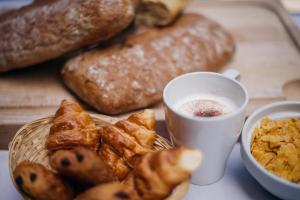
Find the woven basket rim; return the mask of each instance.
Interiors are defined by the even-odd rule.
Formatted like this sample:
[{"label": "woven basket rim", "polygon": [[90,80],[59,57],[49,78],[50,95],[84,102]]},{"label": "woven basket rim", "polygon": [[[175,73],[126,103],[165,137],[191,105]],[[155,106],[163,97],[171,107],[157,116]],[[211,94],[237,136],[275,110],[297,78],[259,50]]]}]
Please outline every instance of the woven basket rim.
[{"label": "woven basket rim", "polygon": [[[14,144],[15,144],[18,137],[20,137],[21,132],[24,132],[22,131],[31,127],[29,126],[33,126],[34,124],[44,122],[42,123],[47,123],[51,122],[54,117],[54,115],[50,115],[37,119],[25,124],[21,127],[18,130],[11,141],[10,142],[8,146],[9,154],[9,170],[10,178],[13,183],[15,188],[17,189],[22,196],[24,198],[23,194],[19,191],[18,187],[17,187],[13,177],[13,171],[12,166],[13,152],[12,148]],[[99,120],[101,120],[110,124],[113,124],[122,119],[120,118],[112,117],[108,116],[91,113],[88,114],[94,119],[95,118]],[[160,144],[158,145],[167,145],[161,147],[168,148],[174,147],[173,146],[169,140],[163,137],[158,134],[156,134],[156,138],[155,142],[158,146],[157,142],[159,141]],[[43,124],[39,125],[42,126],[43,126]]]}]

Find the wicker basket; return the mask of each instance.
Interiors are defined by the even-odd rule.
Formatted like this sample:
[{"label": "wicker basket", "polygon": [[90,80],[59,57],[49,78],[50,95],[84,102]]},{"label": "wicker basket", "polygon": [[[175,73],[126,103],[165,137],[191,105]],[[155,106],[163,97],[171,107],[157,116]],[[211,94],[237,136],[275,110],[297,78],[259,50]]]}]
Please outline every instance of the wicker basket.
[{"label": "wicker basket", "polygon": [[[45,146],[45,142],[50,130],[52,123],[53,116],[39,119],[32,122],[23,126],[16,134],[9,146],[9,164],[10,176],[16,188],[17,188],[13,178],[13,171],[20,162],[24,160],[28,160],[40,163],[50,168],[47,148],[46,150]],[[183,198],[188,189],[189,184],[188,180],[175,188],[173,192],[166,200],[179,200]],[[94,121],[98,127],[109,125],[114,123],[119,119],[103,116],[95,115],[91,115]],[[171,148],[172,146],[169,141],[157,134],[156,140],[153,147],[157,150]],[[25,200],[30,200],[30,198],[24,194],[19,191]]]}]

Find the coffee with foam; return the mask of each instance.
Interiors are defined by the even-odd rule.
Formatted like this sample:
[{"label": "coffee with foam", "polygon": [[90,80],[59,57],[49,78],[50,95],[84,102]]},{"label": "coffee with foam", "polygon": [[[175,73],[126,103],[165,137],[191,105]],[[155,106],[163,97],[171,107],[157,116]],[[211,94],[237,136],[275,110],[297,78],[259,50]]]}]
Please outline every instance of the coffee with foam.
[{"label": "coffee with foam", "polygon": [[237,109],[237,106],[233,101],[226,97],[212,94],[194,94],[196,95],[191,95],[180,100],[173,107],[181,113],[185,115],[197,117],[213,117],[223,115],[225,115]]}]

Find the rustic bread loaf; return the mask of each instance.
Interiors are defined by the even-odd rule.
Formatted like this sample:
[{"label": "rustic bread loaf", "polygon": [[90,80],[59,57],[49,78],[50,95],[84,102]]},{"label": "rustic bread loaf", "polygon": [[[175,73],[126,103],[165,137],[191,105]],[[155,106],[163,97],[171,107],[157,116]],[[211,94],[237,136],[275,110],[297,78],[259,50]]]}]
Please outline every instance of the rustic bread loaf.
[{"label": "rustic bread loaf", "polygon": [[149,28],[143,31],[137,30],[130,34],[124,34],[122,38],[117,41],[113,45],[81,54],[67,62],[62,71],[62,76],[66,85],[73,91],[83,100],[101,112],[108,114],[116,114],[136,109],[143,108],[156,103],[161,100],[163,88],[171,79],[181,74],[194,71],[215,71],[227,61],[231,58],[234,52],[234,45],[232,37],[220,26],[216,23],[202,16],[194,14],[185,14],[170,26],[162,28]]},{"label": "rustic bread loaf", "polygon": [[12,69],[24,67],[58,57],[69,51],[90,45],[110,38],[128,26],[135,17],[136,0],[46,0],[42,1],[36,1],[32,4],[21,8],[17,10],[5,13],[0,16],[0,72],[7,71]]}]

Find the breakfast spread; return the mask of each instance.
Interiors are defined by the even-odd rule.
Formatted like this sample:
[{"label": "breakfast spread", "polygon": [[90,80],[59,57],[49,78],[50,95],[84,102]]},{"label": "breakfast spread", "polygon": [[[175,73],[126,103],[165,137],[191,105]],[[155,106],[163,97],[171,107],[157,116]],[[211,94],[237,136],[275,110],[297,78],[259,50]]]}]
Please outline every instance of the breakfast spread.
[{"label": "breakfast spread", "polygon": [[229,99],[228,98],[216,95],[208,94],[198,94],[194,95],[191,95],[181,100],[174,105],[174,108],[179,110],[180,113],[190,116],[201,117],[213,117],[218,116],[225,115],[235,110],[236,110],[237,107],[234,102]]},{"label": "breakfast spread", "polygon": [[274,174],[292,182],[300,184],[300,120],[295,118],[282,119],[276,120],[266,118],[260,121],[259,126],[255,128],[252,141],[251,148],[251,152],[257,161],[266,169]]},{"label": "breakfast spread", "polygon": [[[26,160],[19,163],[13,172],[14,179],[16,184],[23,193],[37,200],[52,199],[91,199],[99,199],[112,200],[133,195],[132,198],[139,200],[159,200],[168,197],[176,186],[182,182],[188,179],[191,174],[201,163],[202,155],[200,151],[181,147],[156,151],[153,147],[156,135],[154,130],[155,120],[153,111],[147,110],[133,114],[126,119],[119,121],[113,125],[109,125],[102,127],[97,127],[90,116],[76,103],[65,99],[55,114],[45,147],[49,149],[49,158],[51,170],[38,163]],[[106,189],[108,190],[103,196],[100,192]],[[91,138],[91,142],[87,142],[87,138]],[[81,185],[81,189],[77,189],[77,185]],[[88,130],[93,130],[91,136]],[[93,136],[98,134],[98,138]]]},{"label": "breakfast spread", "polygon": [[[46,163],[31,157],[17,160],[11,172],[14,182],[23,195],[32,199],[41,200],[61,199],[66,200],[111,200],[120,199],[143,200],[163,200],[170,197],[175,189],[191,177],[192,182],[199,185],[212,184],[223,177],[228,157],[237,141],[245,119],[248,94],[244,86],[229,75],[196,71],[217,71],[233,57],[235,46],[233,38],[221,25],[202,15],[182,12],[190,0],[43,0],[0,15],[0,72],[23,68],[61,57],[65,62],[60,70],[63,83],[82,100],[101,113],[113,115],[146,108],[160,102],[164,97],[166,120],[166,125],[176,147],[162,145],[162,149],[155,148],[158,136],[155,129],[155,113],[148,109],[134,113],[113,123],[108,122],[103,126],[96,123],[94,118],[77,103],[64,99],[50,122],[51,126],[43,143],[43,150],[47,152],[43,159],[47,159]],[[255,129],[250,147],[252,156],[268,171],[293,183],[300,184],[300,120],[296,118],[273,120],[265,117]],[[185,75],[186,80],[176,82],[176,77],[190,72],[196,72]],[[174,86],[165,87],[170,82]],[[205,158],[202,164],[202,152]],[[196,170],[201,163],[201,170]]]}]

